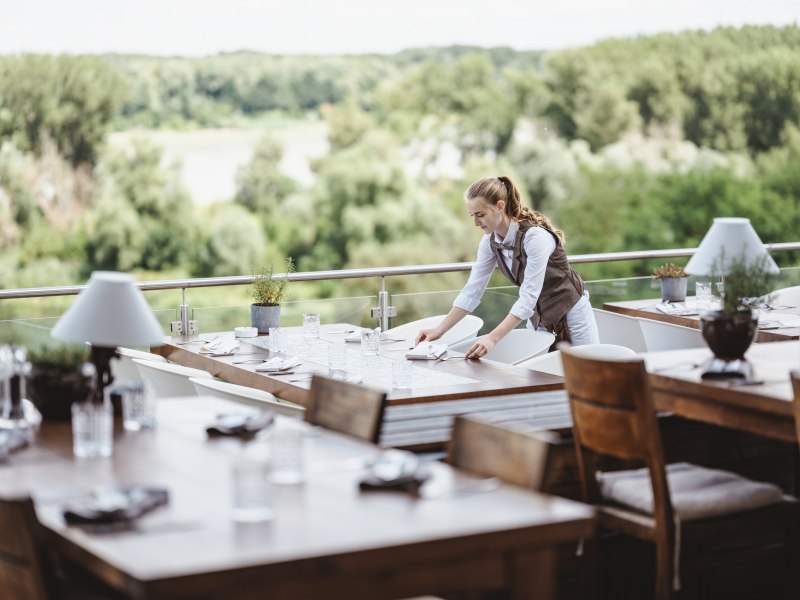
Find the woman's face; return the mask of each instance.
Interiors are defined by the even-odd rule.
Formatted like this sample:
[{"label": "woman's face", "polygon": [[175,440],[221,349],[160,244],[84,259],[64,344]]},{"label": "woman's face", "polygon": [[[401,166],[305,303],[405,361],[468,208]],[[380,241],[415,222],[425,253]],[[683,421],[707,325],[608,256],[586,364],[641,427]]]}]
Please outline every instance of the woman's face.
[{"label": "woman's face", "polygon": [[496,206],[488,203],[481,197],[466,200],[467,212],[473,220],[475,225],[481,229],[486,234],[498,231],[504,224],[507,225],[508,219],[504,211],[504,201],[500,200]]}]

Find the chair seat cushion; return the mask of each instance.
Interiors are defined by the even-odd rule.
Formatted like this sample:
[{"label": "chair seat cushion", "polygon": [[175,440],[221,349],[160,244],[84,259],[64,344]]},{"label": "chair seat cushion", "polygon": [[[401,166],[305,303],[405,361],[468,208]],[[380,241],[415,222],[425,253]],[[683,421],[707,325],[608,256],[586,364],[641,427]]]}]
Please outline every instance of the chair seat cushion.
[{"label": "chair seat cushion", "polygon": [[[772,484],[753,481],[727,471],[711,469],[688,463],[674,463],[665,467],[674,512],[682,520],[700,519],[731,514],[759,508],[780,502],[783,496],[781,489]],[[653,493],[647,468],[597,474],[601,495],[606,499],[646,514],[653,514]]]}]

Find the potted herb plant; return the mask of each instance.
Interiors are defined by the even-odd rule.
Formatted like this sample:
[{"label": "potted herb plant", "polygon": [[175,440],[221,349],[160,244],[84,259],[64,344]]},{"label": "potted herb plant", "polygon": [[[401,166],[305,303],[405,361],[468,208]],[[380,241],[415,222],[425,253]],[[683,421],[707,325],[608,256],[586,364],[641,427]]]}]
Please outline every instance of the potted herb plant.
[{"label": "potted herb plant", "polygon": [[285,298],[289,275],[294,269],[294,264],[291,257],[286,260],[286,271],[282,277],[274,277],[273,265],[266,266],[259,271],[253,274],[253,285],[251,291],[252,302],[251,307],[251,324],[261,333],[267,333],[270,327],[279,327],[280,315],[280,304]]},{"label": "potted herb plant", "polygon": [[775,277],[768,268],[769,256],[764,254],[761,258],[748,261],[744,256],[732,259],[723,270],[720,265],[725,263],[723,255],[715,264],[715,274],[724,275],[724,291],[721,310],[705,312],[701,316],[701,328],[705,341],[716,357],[726,361],[742,359],[757,333],[758,317],[758,308],[773,288],[775,281]]},{"label": "potted herb plant", "polygon": [[46,345],[39,347],[31,347],[28,352],[28,358],[32,366],[27,379],[27,394],[29,398],[42,414],[43,420],[56,421],[70,421],[72,402],[84,400],[95,391],[93,377],[87,375],[81,368],[89,358],[89,347],[84,345]]},{"label": "potted herb plant", "polygon": [[688,276],[685,272],[683,267],[671,263],[667,263],[654,270],[652,276],[654,280],[660,280],[661,284],[661,298],[662,302],[684,302],[686,298]]}]

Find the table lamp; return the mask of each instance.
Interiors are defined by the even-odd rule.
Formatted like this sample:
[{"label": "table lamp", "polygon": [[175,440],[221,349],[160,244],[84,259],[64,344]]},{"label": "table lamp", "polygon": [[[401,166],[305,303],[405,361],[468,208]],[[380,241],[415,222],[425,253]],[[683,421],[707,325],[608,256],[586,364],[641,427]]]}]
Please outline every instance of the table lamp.
[{"label": "table lamp", "polygon": [[[693,275],[720,276],[724,277],[730,273],[734,264],[757,266],[764,271],[774,274],[779,272],[778,266],[770,256],[759,237],[747,218],[724,217],[714,219],[713,223],[685,268],[686,272]],[[750,314],[727,313],[722,310],[701,315],[701,328],[705,341],[716,356],[706,365],[702,378],[751,378],[751,369],[744,356],[756,334],[757,318]]]},{"label": "table lamp", "polygon": [[90,360],[96,368],[97,376],[96,400],[102,401],[104,388],[112,382],[113,378],[110,368],[110,360],[118,355],[115,348],[119,345],[163,345],[163,330],[145,300],[140,290],[135,286],[132,275],[118,272],[96,271],[91,276],[87,286],[56,324],[51,333],[54,338],[74,342],[88,342],[91,346]]},{"label": "table lamp", "polygon": [[769,255],[758,235],[750,223],[749,218],[730,217],[714,218],[711,228],[706,234],[695,252],[684,269],[688,273],[694,275],[720,275],[724,276],[732,261],[738,259],[743,259],[748,263],[759,261],[765,261],[765,267],[772,273],[779,273],[779,267]]}]

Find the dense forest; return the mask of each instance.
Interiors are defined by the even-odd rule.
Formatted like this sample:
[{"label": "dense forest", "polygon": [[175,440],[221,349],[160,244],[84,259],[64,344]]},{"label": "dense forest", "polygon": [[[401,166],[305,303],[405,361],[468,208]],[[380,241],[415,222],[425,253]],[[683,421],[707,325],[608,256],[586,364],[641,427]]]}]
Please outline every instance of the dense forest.
[{"label": "dense forest", "polygon": [[[464,212],[462,192],[478,176],[508,174],[523,188],[528,203],[548,214],[566,233],[569,254],[693,246],[698,243],[714,216],[748,216],[765,242],[797,241],[800,230],[800,27],[746,27],[603,41],[592,46],[548,53],[462,47],[408,50],[394,55],[288,56],[236,53],[197,58],[125,56],[0,56],[0,288],[81,283],[93,269],[135,270],[140,277],[241,275],[258,265],[294,257],[300,270],[471,261],[479,235]],[[314,183],[306,187],[279,171],[283,147],[267,134],[237,177],[235,198],[195,210],[176,170],[163,164],[161,148],[141,141],[125,152],[105,143],[108,132],[136,128],[256,127],[265,118],[325,119],[331,152],[314,163]],[[586,278],[636,274],[641,265],[621,263],[581,268]],[[441,170],[440,161],[445,152],[458,155],[459,175]],[[331,286],[318,286],[317,296],[334,293]],[[464,275],[453,275],[452,286],[459,287]]]}]

